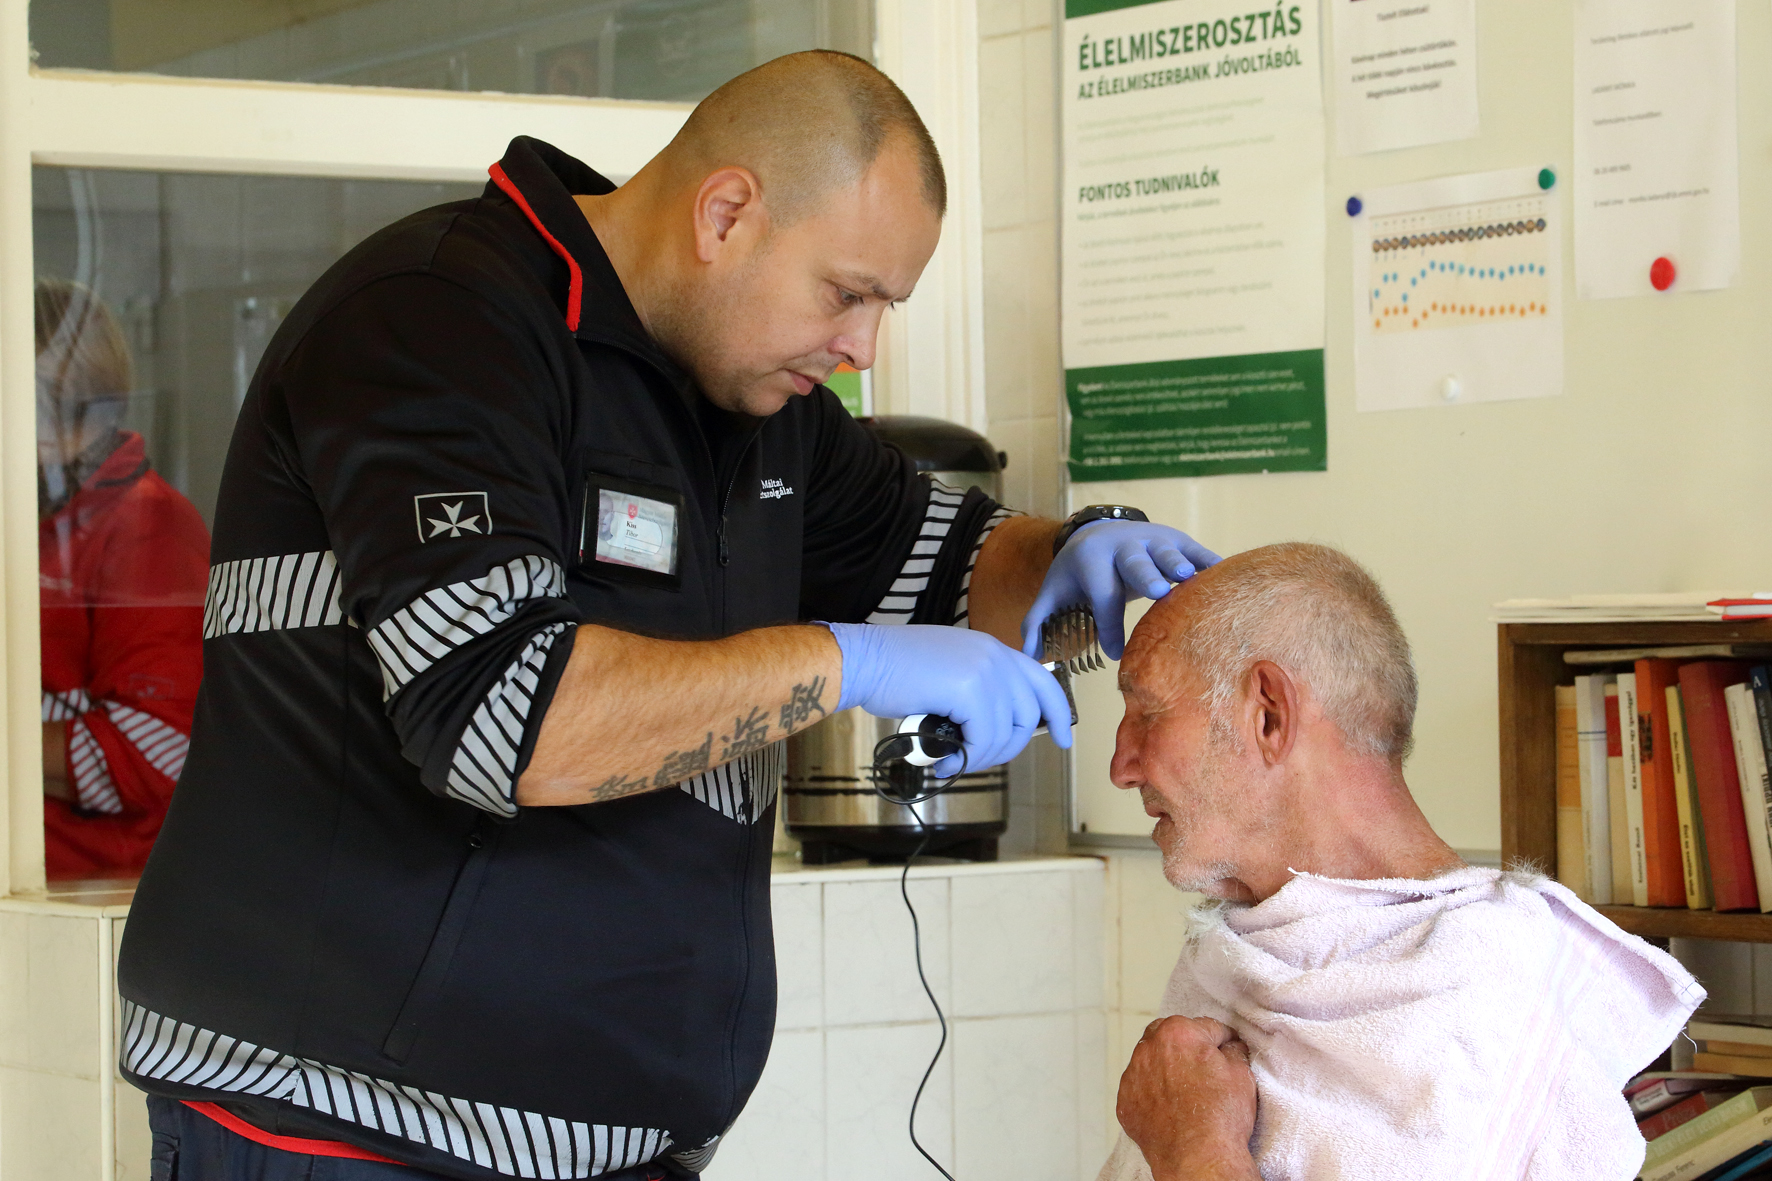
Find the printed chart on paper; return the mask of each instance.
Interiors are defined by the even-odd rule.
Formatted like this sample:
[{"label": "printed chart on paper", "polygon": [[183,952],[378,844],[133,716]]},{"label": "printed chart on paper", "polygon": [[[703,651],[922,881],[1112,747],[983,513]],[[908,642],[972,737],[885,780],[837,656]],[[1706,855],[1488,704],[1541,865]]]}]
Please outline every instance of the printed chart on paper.
[{"label": "printed chart on paper", "polygon": [[1561,215],[1554,170],[1528,167],[1428,180],[1361,193],[1351,202],[1356,406],[1361,412],[1547,396],[1562,392]]},{"label": "printed chart on paper", "polygon": [[1474,203],[1374,217],[1371,223],[1371,296],[1369,316],[1374,333],[1426,331],[1499,320],[1549,316],[1550,307],[1547,199],[1544,195],[1519,199]]}]

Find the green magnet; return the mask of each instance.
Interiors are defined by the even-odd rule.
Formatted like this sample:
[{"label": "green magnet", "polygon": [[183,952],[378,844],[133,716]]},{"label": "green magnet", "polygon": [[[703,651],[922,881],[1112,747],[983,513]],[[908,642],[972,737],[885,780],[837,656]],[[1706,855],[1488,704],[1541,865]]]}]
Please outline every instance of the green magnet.
[{"label": "green magnet", "polygon": [[1548,190],[1552,188],[1556,181],[1556,176],[1553,170],[1549,168],[1542,168],[1538,174],[1538,183],[1541,190]]}]

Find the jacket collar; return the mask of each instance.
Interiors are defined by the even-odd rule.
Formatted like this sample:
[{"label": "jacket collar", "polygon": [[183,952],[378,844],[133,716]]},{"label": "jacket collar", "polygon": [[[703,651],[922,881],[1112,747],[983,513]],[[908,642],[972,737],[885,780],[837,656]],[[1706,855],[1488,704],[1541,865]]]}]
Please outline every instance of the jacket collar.
[{"label": "jacket collar", "polygon": [[575,194],[602,195],[617,187],[587,165],[548,143],[521,135],[512,140],[503,158],[488,169],[491,180],[484,197],[509,200],[551,251],[567,265],[569,277],[561,308],[568,329],[581,339],[612,345],[642,356],[687,392],[689,376],[664,354],[645,329],[600,241],[573,198]]}]

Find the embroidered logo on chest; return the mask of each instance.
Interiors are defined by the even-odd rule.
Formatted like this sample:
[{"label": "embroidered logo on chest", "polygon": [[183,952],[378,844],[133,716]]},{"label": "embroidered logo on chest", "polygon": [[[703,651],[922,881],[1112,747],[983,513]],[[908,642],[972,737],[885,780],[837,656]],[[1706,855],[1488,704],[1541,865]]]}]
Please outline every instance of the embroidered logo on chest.
[{"label": "embroidered logo on chest", "polygon": [[482,535],[489,534],[491,530],[487,493],[483,492],[421,494],[414,497],[418,532],[421,544],[440,538],[459,538],[466,534]]},{"label": "embroidered logo on chest", "polygon": [[790,486],[786,486],[781,478],[766,478],[761,481],[759,500],[780,499],[794,494],[794,489]]}]

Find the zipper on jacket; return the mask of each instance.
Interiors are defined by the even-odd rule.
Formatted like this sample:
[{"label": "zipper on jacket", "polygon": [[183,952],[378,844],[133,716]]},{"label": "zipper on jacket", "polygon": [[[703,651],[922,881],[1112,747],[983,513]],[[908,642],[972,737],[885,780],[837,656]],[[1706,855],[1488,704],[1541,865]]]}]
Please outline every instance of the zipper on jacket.
[{"label": "zipper on jacket", "polygon": [[[730,563],[727,534],[728,510],[731,496],[736,486],[738,476],[747,455],[760,436],[762,427],[758,427],[752,434],[735,460],[734,468],[719,504],[720,519],[717,531],[718,561],[722,568],[728,567]],[[711,447],[709,453],[711,458]]]}]

